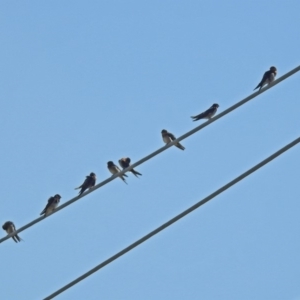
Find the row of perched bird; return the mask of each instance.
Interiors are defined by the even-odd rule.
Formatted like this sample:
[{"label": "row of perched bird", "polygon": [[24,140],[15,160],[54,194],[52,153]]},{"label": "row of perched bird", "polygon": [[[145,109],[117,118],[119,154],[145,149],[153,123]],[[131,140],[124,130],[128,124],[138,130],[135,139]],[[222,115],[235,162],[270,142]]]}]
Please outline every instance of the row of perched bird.
[{"label": "row of perched bird", "polygon": [[[259,89],[259,90],[265,85],[270,84],[274,81],[277,74],[277,70],[276,67],[272,66],[269,71],[265,72],[261,81],[254,90]],[[54,196],[49,198],[46,206],[40,215],[46,216],[53,212],[59,204],[61,197],[58,193]],[[192,116],[193,122],[201,119],[211,119],[216,113],[219,106],[218,104],[213,104],[209,109],[195,116]],[[82,185],[75,189],[80,189],[79,195],[83,194],[86,190],[91,188],[95,186],[96,182],[96,174],[92,172],[86,178]],[[163,141],[167,144],[177,139],[173,134],[164,129],[161,132]],[[7,233],[7,234],[11,234],[16,231],[14,223],[10,221],[6,221],[2,227]],[[112,176],[119,173],[121,171],[120,168],[111,161],[107,162],[107,169],[111,172]],[[129,157],[119,159],[119,164],[122,169],[125,169],[129,167],[131,161]],[[16,234],[11,237],[16,242],[20,242],[22,239]],[[133,173],[137,177],[143,175],[132,168],[129,172]],[[186,148],[178,142],[173,145],[182,150]],[[118,176],[127,184],[125,177],[129,177],[125,174],[123,174]]]}]

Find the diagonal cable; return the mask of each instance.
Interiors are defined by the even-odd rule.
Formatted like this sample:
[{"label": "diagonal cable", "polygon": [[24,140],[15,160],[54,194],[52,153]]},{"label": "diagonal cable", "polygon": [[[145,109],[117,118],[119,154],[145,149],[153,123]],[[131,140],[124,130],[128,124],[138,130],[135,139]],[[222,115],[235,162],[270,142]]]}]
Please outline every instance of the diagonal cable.
[{"label": "diagonal cable", "polygon": [[[300,70],[300,65],[292,70],[285,74],[269,85],[259,91],[253,93],[247,97],[230,107],[213,118],[198,126],[186,133],[181,136],[174,141],[162,147],[143,158],[122,171],[116,175],[112,176],[101,182],[91,189],[83,194],[79,196],[73,198],[61,205],[52,213],[47,216],[47,217],[55,213],[68,206],[76,201],[108,183],[131,169],[141,164],[157,155],[166,150],[172,146],[178,141],[182,140],[197,132],[207,126],[221,118],[252,99],[268,90],[276,85],[294,74]],[[13,235],[21,232],[37,223],[41,221],[46,218],[43,216],[32,221],[20,228],[15,232],[4,237],[0,239],[0,243],[1,243],[8,239]]]},{"label": "diagonal cable", "polygon": [[187,215],[206,203],[229,188],[257,170],[276,158],[280,155],[294,146],[300,142],[300,137],[299,137],[267,158],[250,169],[242,174],[219,189],[202,200],[198,202],[178,215],[173,218],[138,240],[103,262],[84,274],[63,287],[45,298],[43,300],[48,300],[52,299],[63,292],[81,281],[125,254],[152,237]]}]

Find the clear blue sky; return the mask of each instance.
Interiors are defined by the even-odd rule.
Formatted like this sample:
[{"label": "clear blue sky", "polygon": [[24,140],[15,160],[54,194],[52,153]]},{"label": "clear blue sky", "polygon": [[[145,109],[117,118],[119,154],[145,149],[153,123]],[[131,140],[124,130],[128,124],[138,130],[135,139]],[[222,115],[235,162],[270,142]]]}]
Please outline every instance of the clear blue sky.
[{"label": "clear blue sky", "polygon": [[[98,183],[110,176],[106,166],[107,161],[129,156],[134,162],[162,146],[161,130],[166,129],[179,136],[202,122],[193,123],[189,117],[219,102],[219,113],[251,93],[265,71],[274,64],[278,70],[278,77],[299,65],[300,41],[299,1],[289,1],[64,1],[3,1],[0,5],[0,79],[1,181],[0,222],[12,220],[18,228],[39,216],[50,196],[61,193],[63,203],[78,194],[75,189],[91,171],[96,172]],[[117,179],[20,234],[25,241],[16,245],[11,239],[0,244],[1,264],[0,300],[42,299],[206,196],[299,136],[300,120],[300,72],[290,78],[182,142],[185,152],[173,147],[137,168],[143,175],[140,180],[129,174],[128,185]],[[262,300],[300,300],[300,262],[299,215],[300,211],[299,162],[300,147],[296,147],[174,225],[61,295],[57,299],[116,300],[149,299]]]}]

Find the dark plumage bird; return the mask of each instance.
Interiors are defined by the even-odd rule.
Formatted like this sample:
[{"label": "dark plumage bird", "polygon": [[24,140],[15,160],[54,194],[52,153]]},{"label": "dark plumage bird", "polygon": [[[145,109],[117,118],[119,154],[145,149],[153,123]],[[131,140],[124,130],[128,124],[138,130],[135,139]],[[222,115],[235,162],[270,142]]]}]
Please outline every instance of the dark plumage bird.
[{"label": "dark plumage bird", "polygon": [[[118,166],[117,166],[111,161],[110,160],[107,164],[107,167],[109,171],[110,171],[112,175],[114,175],[120,172],[121,172],[121,171]],[[125,174],[124,174],[120,176],[119,174],[119,177],[124,181],[127,185],[127,183],[124,177],[129,177]]]},{"label": "dark plumage bird", "polygon": [[194,119],[192,120],[195,121],[202,119],[211,119],[216,113],[219,106],[218,104],[213,104],[209,109],[195,116],[190,117]]},{"label": "dark plumage bird", "polygon": [[[172,133],[171,133],[164,129],[161,132],[163,140],[166,144],[167,144],[177,139],[176,138]],[[183,146],[178,142],[177,143],[173,144],[177,147],[182,150],[185,150],[185,147]]]},{"label": "dark plumage bird", "polygon": [[265,72],[261,81],[254,90],[258,88],[259,88],[260,91],[262,87],[267,84],[269,85],[270,84],[274,81],[277,74],[277,70],[276,67],[272,66],[271,68],[270,66],[270,70]]},{"label": "dark plumage bird", "polygon": [[[6,221],[2,227],[7,233],[8,234],[10,234],[16,231],[14,223],[10,221]],[[16,234],[12,236],[12,238],[16,243],[21,241],[22,239]]]},{"label": "dark plumage bird", "polygon": [[42,212],[39,214],[46,216],[53,212],[58,205],[60,201],[61,197],[59,194],[57,194],[54,196],[49,198],[46,206]]},{"label": "dark plumage bird", "polygon": [[94,185],[95,187],[96,181],[96,174],[92,172],[91,171],[90,175],[86,176],[86,178],[82,185],[74,189],[82,189],[79,191],[79,195],[81,195],[84,191],[93,187]]},{"label": "dark plumage bird", "polygon": [[[131,158],[127,157],[126,158],[122,158],[119,160],[119,164],[123,170],[124,169],[125,169],[129,167],[130,165],[131,160],[129,159]],[[137,178],[138,176],[139,175],[141,176],[142,174],[138,172],[133,169],[131,169],[130,172],[132,172]]]}]

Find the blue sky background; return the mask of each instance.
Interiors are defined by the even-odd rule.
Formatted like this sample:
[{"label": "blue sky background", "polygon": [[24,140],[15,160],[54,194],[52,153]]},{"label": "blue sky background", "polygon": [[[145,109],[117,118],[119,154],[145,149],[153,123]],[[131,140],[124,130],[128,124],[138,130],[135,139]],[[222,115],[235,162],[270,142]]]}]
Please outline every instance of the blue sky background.
[{"label": "blue sky background", "polygon": [[[62,203],[77,195],[75,189],[91,171],[95,172],[99,182],[111,176],[106,167],[106,162],[128,156],[135,162],[163,145],[160,130],[167,129],[178,137],[202,122],[193,123],[189,117],[219,102],[219,113],[251,93],[265,71],[275,64],[279,77],[300,64],[299,1],[58,1],[2,1],[0,5],[0,71],[1,189],[0,214],[1,224],[10,219],[18,228],[39,216],[50,196],[62,194]],[[173,147],[137,168],[143,175],[139,180],[129,173],[128,186],[117,179],[20,234],[25,241],[16,245],[11,239],[0,245],[1,262],[0,299],[42,299],[211,193],[299,136],[299,112],[300,72],[182,142],[185,152]],[[61,295],[56,299],[123,299],[241,299],[300,300],[300,245],[299,232],[300,194],[299,145],[174,225]]]}]

